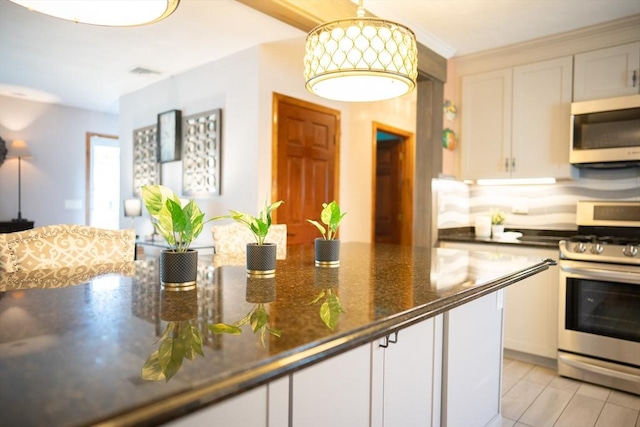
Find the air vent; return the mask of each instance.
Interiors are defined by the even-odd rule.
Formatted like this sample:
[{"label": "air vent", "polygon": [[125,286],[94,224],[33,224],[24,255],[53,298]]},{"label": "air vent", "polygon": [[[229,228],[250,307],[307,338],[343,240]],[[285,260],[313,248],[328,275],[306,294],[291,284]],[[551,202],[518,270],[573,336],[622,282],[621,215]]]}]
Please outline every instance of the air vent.
[{"label": "air vent", "polygon": [[136,67],[130,71],[131,73],[143,75],[146,74],[162,74],[158,71],[156,71],[149,69],[141,67]]}]

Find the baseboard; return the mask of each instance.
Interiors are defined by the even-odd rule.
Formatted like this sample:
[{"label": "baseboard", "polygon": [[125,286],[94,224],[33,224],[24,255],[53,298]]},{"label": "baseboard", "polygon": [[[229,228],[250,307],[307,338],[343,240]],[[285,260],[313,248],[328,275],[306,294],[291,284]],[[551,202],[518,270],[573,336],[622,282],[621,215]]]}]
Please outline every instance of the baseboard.
[{"label": "baseboard", "polygon": [[515,359],[521,361],[535,364],[541,366],[546,367],[550,369],[557,370],[558,365],[556,359],[526,353],[508,349],[503,349],[503,356],[508,358]]}]

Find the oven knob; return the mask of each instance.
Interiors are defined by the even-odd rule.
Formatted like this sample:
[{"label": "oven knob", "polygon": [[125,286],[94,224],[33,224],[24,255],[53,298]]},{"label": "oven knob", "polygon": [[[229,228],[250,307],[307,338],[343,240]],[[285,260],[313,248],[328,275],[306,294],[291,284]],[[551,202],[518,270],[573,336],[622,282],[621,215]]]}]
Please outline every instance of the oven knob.
[{"label": "oven knob", "polygon": [[598,243],[596,243],[592,245],[590,251],[593,254],[600,254],[602,253],[604,249],[602,244]]},{"label": "oven knob", "polygon": [[574,251],[578,253],[583,253],[586,251],[586,247],[585,243],[581,242],[578,242],[574,247]]},{"label": "oven knob", "polygon": [[626,246],[623,250],[623,254],[626,256],[630,257],[634,257],[638,255],[638,249],[636,246],[630,245],[626,245]]}]

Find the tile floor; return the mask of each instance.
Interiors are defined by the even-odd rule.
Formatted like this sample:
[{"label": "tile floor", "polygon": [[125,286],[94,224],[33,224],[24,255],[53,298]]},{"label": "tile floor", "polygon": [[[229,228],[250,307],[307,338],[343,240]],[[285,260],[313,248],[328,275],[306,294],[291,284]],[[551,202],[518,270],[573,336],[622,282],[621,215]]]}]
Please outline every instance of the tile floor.
[{"label": "tile floor", "polygon": [[503,427],[640,427],[640,396],[622,392],[557,376],[556,370],[505,357],[503,363],[503,392],[502,403]]}]

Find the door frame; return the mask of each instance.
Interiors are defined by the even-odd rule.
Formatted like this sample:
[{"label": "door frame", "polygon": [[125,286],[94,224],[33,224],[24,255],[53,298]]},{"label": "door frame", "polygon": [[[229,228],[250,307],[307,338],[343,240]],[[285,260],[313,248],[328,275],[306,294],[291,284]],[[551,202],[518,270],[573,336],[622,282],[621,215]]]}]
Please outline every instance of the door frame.
[{"label": "door frame", "polygon": [[377,132],[381,131],[399,136],[402,140],[404,156],[402,172],[403,178],[400,210],[403,220],[401,226],[401,238],[400,240],[402,245],[412,245],[413,241],[413,196],[414,180],[415,158],[415,138],[414,133],[378,122],[372,121],[372,175],[371,180],[372,184],[371,229],[371,243],[375,242],[376,211],[377,167]]},{"label": "door frame", "polygon": [[95,136],[107,139],[119,139],[118,135],[114,135],[91,132],[86,132],[85,135],[85,225],[90,225],[91,205],[91,138]]},{"label": "door frame", "polygon": [[[327,114],[334,115],[336,122],[336,126],[334,154],[334,186],[333,191],[335,200],[339,203],[340,161],[340,150],[341,130],[340,111],[327,107],[295,98],[275,92],[273,92],[272,103],[272,152],[271,156],[272,172],[272,181],[271,196],[272,200],[279,200],[278,193],[278,127],[279,103],[287,103]],[[272,219],[273,223],[277,223],[277,210],[272,212]]]}]

